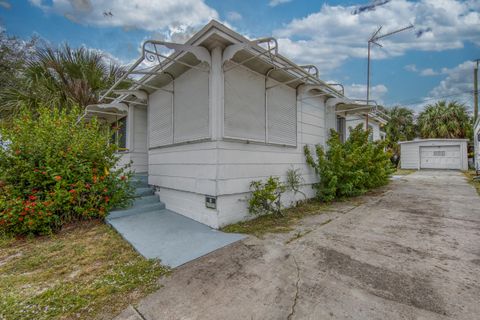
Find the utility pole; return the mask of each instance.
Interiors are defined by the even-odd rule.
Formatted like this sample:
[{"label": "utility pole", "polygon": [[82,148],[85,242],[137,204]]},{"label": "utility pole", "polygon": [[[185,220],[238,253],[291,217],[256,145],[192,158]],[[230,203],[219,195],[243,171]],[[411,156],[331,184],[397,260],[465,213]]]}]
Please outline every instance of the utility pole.
[{"label": "utility pole", "polygon": [[[374,44],[380,47],[384,47],[376,41],[386,37],[405,31],[414,27],[412,23],[408,26],[391,32],[382,35],[378,35],[383,26],[380,26],[373,34],[368,41],[368,51],[367,74],[367,92],[366,103],[368,107],[370,100],[370,70],[371,44]],[[366,121],[366,128],[364,129],[368,130],[368,114],[367,112]]]},{"label": "utility pole", "polygon": [[475,60],[476,64],[474,66],[474,124],[476,123],[478,116],[478,73],[479,63],[480,59]]}]

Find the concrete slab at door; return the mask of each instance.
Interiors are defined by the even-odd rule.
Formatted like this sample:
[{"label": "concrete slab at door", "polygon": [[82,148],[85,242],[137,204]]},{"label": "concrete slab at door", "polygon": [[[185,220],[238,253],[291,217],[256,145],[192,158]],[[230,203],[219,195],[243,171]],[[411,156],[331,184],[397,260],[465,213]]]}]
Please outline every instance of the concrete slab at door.
[{"label": "concrete slab at door", "polygon": [[211,228],[205,225],[169,210],[165,210],[152,211],[118,218],[112,219],[109,222],[126,240],[132,244],[137,251],[145,257],[151,259],[160,259],[162,264],[172,267],[176,267],[198,258],[211,252],[245,238],[245,235],[225,233]]}]

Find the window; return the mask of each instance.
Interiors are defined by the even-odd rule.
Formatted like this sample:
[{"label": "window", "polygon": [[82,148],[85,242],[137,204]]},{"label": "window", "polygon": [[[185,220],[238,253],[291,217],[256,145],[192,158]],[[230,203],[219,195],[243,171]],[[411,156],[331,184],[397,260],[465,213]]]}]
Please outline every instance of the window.
[{"label": "window", "polygon": [[127,145],[126,143],[127,131],[127,117],[122,118],[116,121],[111,124],[111,127],[114,132],[113,136],[112,137],[112,143],[116,144],[120,150],[121,152],[122,150],[120,149],[126,149]]},{"label": "window", "polygon": [[441,157],[445,156],[445,151],[434,151],[433,154],[435,156],[441,156]]},{"label": "window", "polygon": [[209,84],[208,73],[192,69],[184,73],[173,82],[163,88],[172,92],[159,90],[150,95],[148,111],[149,130],[150,134],[149,139],[149,147],[152,148],[170,145],[175,143],[179,143],[204,139],[209,137],[209,103],[208,99],[209,89]]},{"label": "window", "polygon": [[265,81],[263,76],[252,72],[242,67],[238,67],[225,73],[224,78],[224,94],[225,98],[224,109],[224,132],[226,137],[254,141],[265,142],[266,125],[265,120]]},{"label": "window", "polygon": [[224,137],[230,138],[274,144],[296,146],[297,136],[297,113],[296,90],[269,79],[266,89],[265,77],[244,67],[238,67],[224,73]]},{"label": "window", "polygon": [[374,139],[373,133],[374,129],[372,125],[368,125],[369,132],[369,136],[368,138],[371,143]]},{"label": "window", "polygon": [[337,132],[339,135],[340,140],[342,143],[345,142],[346,138],[346,119],[343,117],[337,116]]}]

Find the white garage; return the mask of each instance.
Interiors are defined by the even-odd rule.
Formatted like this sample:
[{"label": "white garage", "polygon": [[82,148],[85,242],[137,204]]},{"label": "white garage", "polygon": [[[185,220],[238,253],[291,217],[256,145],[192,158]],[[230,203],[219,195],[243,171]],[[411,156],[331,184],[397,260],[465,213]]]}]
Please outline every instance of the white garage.
[{"label": "white garage", "polygon": [[467,147],[468,139],[424,139],[418,140],[399,142],[401,149],[401,169],[443,169],[464,170],[468,170]]}]

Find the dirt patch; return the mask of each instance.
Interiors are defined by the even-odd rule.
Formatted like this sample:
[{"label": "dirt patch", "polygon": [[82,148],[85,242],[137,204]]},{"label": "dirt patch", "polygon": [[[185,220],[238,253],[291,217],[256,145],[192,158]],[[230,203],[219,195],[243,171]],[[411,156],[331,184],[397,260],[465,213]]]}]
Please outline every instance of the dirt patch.
[{"label": "dirt patch", "polygon": [[440,296],[437,295],[427,279],[415,277],[395,272],[356,260],[347,255],[332,249],[320,247],[319,250],[324,260],[320,263],[321,267],[325,267],[330,271],[355,279],[361,288],[379,297],[433,312],[443,315],[447,314],[443,307],[443,302]]}]

